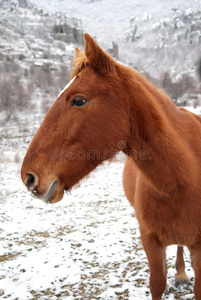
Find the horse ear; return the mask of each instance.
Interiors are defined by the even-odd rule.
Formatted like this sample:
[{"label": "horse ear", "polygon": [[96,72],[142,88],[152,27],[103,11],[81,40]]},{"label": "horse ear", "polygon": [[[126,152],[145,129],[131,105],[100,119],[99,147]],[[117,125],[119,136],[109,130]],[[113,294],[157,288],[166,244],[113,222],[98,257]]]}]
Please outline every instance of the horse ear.
[{"label": "horse ear", "polygon": [[75,49],[75,56],[76,58],[79,57],[80,52],[81,52],[79,48],[77,46]]},{"label": "horse ear", "polygon": [[110,73],[113,71],[115,63],[115,61],[96,44],[94,40],[89,34],[85,33],[84,36],[84,46],[85,54],[88,59],[90,66],[98,71],[103,72]]}]

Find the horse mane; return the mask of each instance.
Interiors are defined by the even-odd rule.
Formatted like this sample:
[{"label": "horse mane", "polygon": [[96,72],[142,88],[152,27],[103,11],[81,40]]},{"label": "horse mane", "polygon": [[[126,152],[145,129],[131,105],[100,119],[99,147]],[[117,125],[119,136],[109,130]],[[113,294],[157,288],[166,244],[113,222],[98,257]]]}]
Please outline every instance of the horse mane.
[{"label": "horse mane", "polygon": [[85,67],[89,65],[89,62],[86,56],[84,51],[79,51],[79,53],[77,52],[73,61],[73,70],[70,75],[70,78],[73,78],[74,77],[82,71]]}]

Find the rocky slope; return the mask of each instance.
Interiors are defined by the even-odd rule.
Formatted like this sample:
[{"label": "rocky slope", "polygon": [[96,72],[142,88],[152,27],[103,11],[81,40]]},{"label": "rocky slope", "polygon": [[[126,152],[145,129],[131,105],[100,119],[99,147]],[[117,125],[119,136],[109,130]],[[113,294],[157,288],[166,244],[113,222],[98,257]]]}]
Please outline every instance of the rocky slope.
[{"label": "rocky slope", "polygon": [[36,7],[30,2],[26,0],[12,0],[6,1],[2,0],[0,3],[0,101],[0,116],[1,122],[15,118],[18,110],[21,112],[28,109],[32,111],[36,106],[36,111],[45,112],[48,105],[48,98],[52,102],[58,93],[67,83],[71,67],[71,63],[74,53],[74,44],[78,45],[83,43],[83,34],[81,28],[81,21],[74,18],[67,18],[65,14],[59,13],[53,16]]},{"label": "rocky slope", "polygon": [[88,30],[103,48],[121,61],[149,74],[148,77],[160,86],[168,91],[172,99],[183,104],[187,103],[190,98],[199,105],[200,89],[197,74],[197,70],[199,66],[201,41],[201,16],[200,1],[192,1],[190,6],[188,1],[163,1],[149,1],[139,4],[139,1],[105,1],[82,1],[78,0],[68,1],[62,1],[54,0],[50,1],[26,0],[0,0],[0,120],[4,122],[13,119],[22,119],[22,111],[34,112],[34,119],[38,113],[40,120],[61,89],[66,85],[71,67],[71,61],[74,54],[74,47],[78,45],[83,48],[83,32]]}]

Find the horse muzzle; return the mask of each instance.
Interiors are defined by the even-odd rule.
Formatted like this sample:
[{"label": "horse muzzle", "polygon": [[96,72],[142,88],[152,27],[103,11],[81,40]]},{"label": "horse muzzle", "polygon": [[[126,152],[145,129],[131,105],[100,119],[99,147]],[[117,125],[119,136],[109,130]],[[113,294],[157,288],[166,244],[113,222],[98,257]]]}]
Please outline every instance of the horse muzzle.
[{"label": "horse muzzle", "polygon": [[35,198],[39,199],[46,203],[55,203],[61,200],[63,196],[64,190],[65,189],[62,189],[58,180],[52,180],[47,184],[40,184],[40,182],[38,176],[32,172],[28,172],[23,180],[23,181],[27,188],[31,193],[31,195]]}]

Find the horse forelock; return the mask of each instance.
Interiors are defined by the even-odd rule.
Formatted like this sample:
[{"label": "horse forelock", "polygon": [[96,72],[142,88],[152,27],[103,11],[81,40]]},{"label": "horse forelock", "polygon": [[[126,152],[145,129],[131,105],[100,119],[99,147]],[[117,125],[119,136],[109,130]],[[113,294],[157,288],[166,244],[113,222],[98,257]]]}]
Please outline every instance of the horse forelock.
[{"label": "horse forelock", "polygon": [[80,50],[80,52],[76,54],[74,59],[73,62],[73,67],[74,67],[70,77],[72,78],[78,74],[85,68],[88,66],[90,66],[94,69],[102,74],[107,75],[114,75],[116,72],[116,67],[117,65],[113,58],[111,56],[104,52],[101,53],[104,55],[100,56],[98,54],[98,57],[94,56],[92,57],[94,58],[89,60],[84,50],[82,53]]},{"label": "horse forelock", "polygon": [[82,52],[80,52],[78,56],[75,56],[73,63],[73,65],[74,67],[70,77],[73,78],[82,71],[85,67],[89,65],[89,62],[86,56],[84,51]]}]

